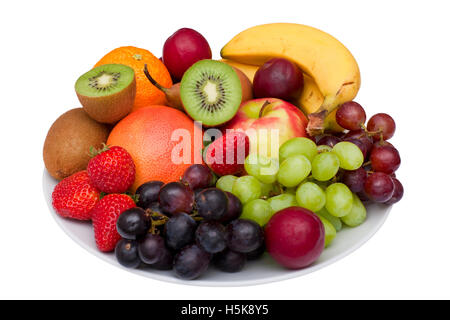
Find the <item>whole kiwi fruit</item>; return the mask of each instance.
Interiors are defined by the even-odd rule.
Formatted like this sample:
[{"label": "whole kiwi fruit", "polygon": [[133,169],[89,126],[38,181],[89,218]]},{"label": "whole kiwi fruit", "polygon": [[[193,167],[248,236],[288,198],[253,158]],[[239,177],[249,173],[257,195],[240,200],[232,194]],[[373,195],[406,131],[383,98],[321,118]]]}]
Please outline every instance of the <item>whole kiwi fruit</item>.
[{"label": "whole kiwi fruit", "polygon": [[53,123],[48,132],[44,143],[43,152],[43,157],[46,169],[51,176],[59,180],[63,179],[81,170],[85,170],[90,159],[89,151],[91,146],[97,148],[101,147],[102,143],[106,143],[110,130],[107,125],[99,123],[89,117],[87,113],[81,108],[75,108],[64,113]]}]

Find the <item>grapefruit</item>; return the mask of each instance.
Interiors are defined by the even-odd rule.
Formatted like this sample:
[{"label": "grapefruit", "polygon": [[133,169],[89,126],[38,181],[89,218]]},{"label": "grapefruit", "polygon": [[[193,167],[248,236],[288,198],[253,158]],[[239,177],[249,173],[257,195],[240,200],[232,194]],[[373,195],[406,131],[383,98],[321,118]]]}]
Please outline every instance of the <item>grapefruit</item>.
[{"label": "grapefruit", "polygon": [[121,146],[129,152],[135,162],[136,170],[136,179],[131,189],[133,193],[141,184],[153,180],[158,180],[166,183],[179,180],[187,168],[194,163],[202,163],[201,151],[202,147],[202,130],[186,115],[180,111],[166,106],[154,105],[139,109],[131,113],[119,122],[110,133],[107,144],[111,146]]}]

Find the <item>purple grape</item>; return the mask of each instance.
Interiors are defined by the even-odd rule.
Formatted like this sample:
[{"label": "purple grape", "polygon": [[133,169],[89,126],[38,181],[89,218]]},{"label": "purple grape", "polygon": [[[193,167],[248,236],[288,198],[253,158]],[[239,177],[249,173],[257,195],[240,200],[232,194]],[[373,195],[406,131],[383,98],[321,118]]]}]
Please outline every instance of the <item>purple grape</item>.
[{"label": "purple grape", "polygon": [[217,188],[208,188],[199,193],[196,198],[196,203],[198,214],[206,220],[221,220],[227,214],[228,206],[228,198],[226,194],[221,190]]},{"label": "purple grape", "polygon": [[159,202],[162,209],[165,213],[173,214],[182,212],[189,213],[193,210],[194,200],[194,194],[192,190],[187,186],[179,182],[171,182],[162,187],[159,196]]},{"label": "purple grape", "polygon": [[194,164],[187,168],[181,180],[182,183],[188,184],[191,189],[193,190],[201,188],[201,189],[211,187],[213,186],[214,178],[213,174],[209,168],[203,165],[199,164]]},{"label": "purple grape", "polygon": [[241,201],[233,194],[229,192],[225,192],[228,198],[228,208],[226,214],[219,221],[225,223],[236,219],[241,215],[243,207]]},{"label": "purple grape", "polygon": [[343,170],[342,174],[340,178],[340,181],[349,187],[349,188],[352,192],[357,193],[362,192],[364,189],[364,185],[367,178],[367,172],[363,168],[359,168],[359,169],[351,171]]},{"label": "purple grape", "polygon": [[151,217],[146,213],[144,209],[137,207],[126,210],[121,214],[117,220],[116,227],[118,232],[123,238],[131,240],[135,240],[140,237],[144,236],[148,231],[151,226]]},{"label": "purple grape", "polygon": [[165,224],[164,231],[165,239],[167,247],[175,250],[179,250],[185,246],[191,243],[195,240],[195,231],[197,227],[197,223],[192,217],[185,213],[178,213],[170,218]]},{"label": "purple grape", "polygon": [[266,250],[265,244],[264,242],[261,246],[254,250],[250,252],[246,253],[247,259],[248,260],[256,260],[260,258],[264,253]]},{"label": "purple grape", "polygon": [[158,196],[162,186],[164,185],[164,183],[160,181],[152,181],[145,183],[138,187],[136,191],[136,195],[138,195],[138,197],[137,206],[143,208],[143,209],[147,209],[151,203],[158,201]]},{"label": "purple grape", "polygon": [[142,261],[147,264],[154,264],[160,262],[164,256],[166,248],[164,243],[164,239],[159,235],[153,234],[148,233],[144,238],[139,241],[138,246],[138,250],[139,256]]},{"label": "purple grape", "polygon": [[227,229],[227,242],[228,248],[234,251],[244,253],[248,253],[259,248],[263,244],[264,240],[264,233],[261,227],[255,222],[251,220],[243,219],[237,219],[228,224]]},{"label": "purple grape", "polygon": [[122,265],[128,268],[137,268],[141,263],[138,253],[138,245],[136,241],[124,239],[122,239],[116,244],[115,251],[115,255],[118,262]]},{"label": "purple grape", "polygon": [[195,238],[198,245],[208,253],[217,253],[224,250],[226,247],[226,230],[224,226],[220,223],[215,221],[203,221],[198,227],[195,233]]},{"label": "purple grape", "polygon": [[348,138],[344,141],[350,142],[356,145],[361,151],[363,155],[363,156],[365,160],[368,156],[368,148],[367,144],[366,144],[361,140],[354,138]]},{"label": "purple grape", "polygon": [[197,278],[203,274],[208,268],[211,256],[197,245],[193,244],[188,246],[184,248],[175,256],[173,266],[175,274],[180,278],[190,280]]},{"label": "purple grape", "polygon": [[317,143],[317,145],[326,145],[332,148],[338,143],[342,141],[341,139],[335,136],[331,135],[325,135],[319,139]]},{"label": "purple grape", "polygon": [[213,261],[215,266],[220,270],[226,272],[232,273],[241,271],[244,267],[247,259],[246,254],[242,253],[235,252],[228,249],[226,249],[215,256]]}]

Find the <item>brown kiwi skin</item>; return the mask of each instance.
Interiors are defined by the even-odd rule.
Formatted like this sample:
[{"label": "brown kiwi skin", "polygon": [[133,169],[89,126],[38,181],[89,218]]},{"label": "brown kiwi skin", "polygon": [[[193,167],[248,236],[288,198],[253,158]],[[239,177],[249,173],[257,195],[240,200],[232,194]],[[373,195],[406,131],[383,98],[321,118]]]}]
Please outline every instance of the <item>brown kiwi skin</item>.
[{"label": "brown kiwi skin", "polygon": [[46,168],[50,175],[56,179],[60,180],[82,170],[85,170],[90,159],[89,151],[91,146],[101,149],[102,143],[106,143],[110,130],[107,125],[97,122],[88,116],[88,114],[81,108],[77,108],[68,111],[60,116],[52,125],[48,132],[44,143],[43,152],[43,157]]},{"label": "brown kiwi skin", "polygon": [[100,97],[90,97],[82,95],[77,92],[77,95],[80,102],[84,109],[91,118],[102,123],[112,124],[116,123],[130,113],[133,107],[136,93],[136,79],[134,78],[131,84],[122,90],[112,95]]}]

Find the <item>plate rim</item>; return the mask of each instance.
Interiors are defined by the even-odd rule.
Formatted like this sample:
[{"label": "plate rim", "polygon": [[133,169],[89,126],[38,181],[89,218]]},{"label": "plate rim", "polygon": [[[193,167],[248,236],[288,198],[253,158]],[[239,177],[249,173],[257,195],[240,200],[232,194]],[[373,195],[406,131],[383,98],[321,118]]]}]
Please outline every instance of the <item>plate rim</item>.
[{"label": "plate rim", "polygon": [[259,285],[288,280],[309,274],[328,266],[336,262],[349,255],[358,249],[374,236],[384,224],[388,217],[392,209],[392,205],[386,207],[383,216],[374,228],[359,241],[348,247],[345,251],[338,254],[321,263],[312,265],[303,269],[297,270],[290,270],[286,269],[286,273],[281,275],[276,275],[265,278],[252,280],[220,281],[215,281],[198,279],[194,280],[184,280],[177,278],[173,275],[163,275],[150,272],[147,270],[126,268],[118,263],[115,259],[110,259],[110,254],[106,254],[98,251],[84,243],[76,238],[63,222],[63,218],[57,215],[48,198],[49,187],[45,179],[53,179],[44,167],[42,179],[42,189],[45,201],[53,218],[58,225],[70,239],[90,253],[108,263],[128,272],[159,281],[182,285],[186,285],[200,287],[239,287]]}]

